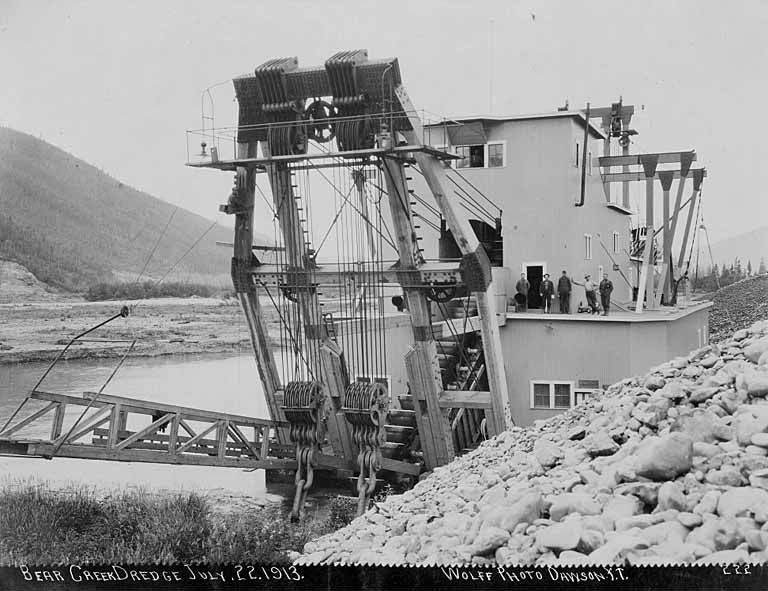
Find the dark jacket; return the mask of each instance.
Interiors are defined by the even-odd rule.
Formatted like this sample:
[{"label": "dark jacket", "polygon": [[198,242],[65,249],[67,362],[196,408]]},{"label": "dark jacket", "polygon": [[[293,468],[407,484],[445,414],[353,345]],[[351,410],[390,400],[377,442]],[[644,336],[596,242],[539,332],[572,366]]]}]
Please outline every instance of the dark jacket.
[{"label": "dark jacket", "polygon": [[605,296],[610,295],[613,290],[613,285],[611,281],[607,279],[603,279],[599,285],[599,290],[601,295]]},{"label": "dark jacket", "polygon": [[546,279],[541,282],[540,287],[540,294],[542,297],[551,296],[554,294],[554,283],[550,280]]},{"label": "dark jacket", "polygon": [[516,283],[516,288],[517,292],[526,296],[527,297],[530,287],[530,283],[526,280],[521,279]]},{"label": "dark jacket", "polygon": [[570,294],[572,290],[572,286],[571,281],[567,276],[562,276],[559,278],[557,290],[559,294]]}]

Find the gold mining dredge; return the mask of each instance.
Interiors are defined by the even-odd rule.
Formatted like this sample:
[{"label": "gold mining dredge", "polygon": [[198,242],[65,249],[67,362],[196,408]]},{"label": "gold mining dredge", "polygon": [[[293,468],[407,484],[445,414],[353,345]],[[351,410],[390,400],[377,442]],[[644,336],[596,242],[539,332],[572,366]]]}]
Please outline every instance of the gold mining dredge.
[{"label": "gold mining dredge", "polygon": [[[231,277],[248,326],[269,420],[144,401],[104,393],[104,387],[79,397],[41,391],[38,384],[0,430],[0,453],[296,471],[293,516],[298,518],[317,470],[355,479],[361,513],[382,477],[411,481],[508,428],[561,412],[606,383],[690,347],[695,337],[706,339],[707,305],[671,306],[672,287],[684,276],[687,245],[704,171],[692,168],[695,151],[628,155],[632,108],[618,103],[609,108],[520,118],[470,118],[429,125],[419,116],[402,84],[398,59],[371,60],[364,49],[336,53],[321,66],[300,68],[297,58],[276,58],[233,80],[239,111],[236,129],[202,129],[202,157],[189,165],[234,173],[234,188],[221,210],[235,217]],[[549,254],[527,255],[526,247],[537,238],[521,235],[541,221],[526,223],[524,207],[500,208],[489,196],[510,191],[503,174],[517,157],[529,171],[542,159],[525,164],[528,145],[515,157],[517,128],[576,141],[575,168],[564,149],[563,178],[576,190],[551,215],[562,227],[566,247]],[[600,321],[582,316],[540,314],[534,301],[548,264],[554,269],[578,266],[582,237],[590,266],[593,236],[608,254],[592,272],[619,271],[628,287],[623,312]],[[591,357],[561,356],[559,363],[539,352],[558,346],[578,353],[586,339],[620,354],[609,369]],[[514,266],[532,280],[528,313],[506,313]],[[646,180],[646,219],[630,229],[628,182]],[[658,178],[664,190],[662,249],[657,247],[653,186]],[[688,204],[689,212],[679,259],[671,257],[678,214]],[[254,245],[254,218],[274,224],[274,244]],[[26,426],[52,418],[49,440],[22,438]],[[421,241],[422,228],[439,234],[439,255],[431,258]],[[272,308],[279,321],[276,348],[267,330],[265,306]],[[677,200],[671,213],[668,193],[673,179],[679,179]],[[610,184],[621,182],[625,188],[621,201],[611,199]],[[686,204],[681,203],[686,178],[693,178],[693,192]],[[584,199],[593,184],[606,200]],[[618,139],[623,154],[611,156],[611,139]],[[557,169],[540,171],[545,179],[557,179]],[[558,191],[542,190],[540,206]],[[586,163],[602,144],[603,156]],[[613,229],[613,249],[603,242]],[[32,413],[22,414],[23,407],[34,400]],[[666,337],[672,327],[681,338]],[[622,247],[620,236],[633,236]],[[502,240],[502,226],[512,228]]]}]

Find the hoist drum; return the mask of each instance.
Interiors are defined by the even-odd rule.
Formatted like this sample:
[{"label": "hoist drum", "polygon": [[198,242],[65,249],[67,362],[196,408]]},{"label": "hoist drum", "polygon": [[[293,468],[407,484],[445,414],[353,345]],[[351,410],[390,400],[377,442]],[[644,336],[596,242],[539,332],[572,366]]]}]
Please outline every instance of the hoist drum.
[{"label": "hoist drum", "polygon": [[348,385],[346,389],[343,411],[349,422],[354,425],[377,426],[383,426],[389,408],[389,399],[386,387],[378,382],[361,382],[357,381]]},{"label": "hoist drum", "polygon": [[284,397],[283,408],[286,418],[289,423],[316,423],[318,419],[318,412],[322,406],[324,394],[322,384],[316,381],[294,381],[288,383],[284,389]]}]

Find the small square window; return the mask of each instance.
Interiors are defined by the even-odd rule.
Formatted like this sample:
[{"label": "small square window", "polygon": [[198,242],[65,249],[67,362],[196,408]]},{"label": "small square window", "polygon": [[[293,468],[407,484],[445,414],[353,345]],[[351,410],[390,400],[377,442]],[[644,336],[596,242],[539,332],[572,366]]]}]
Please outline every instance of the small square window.
[{"label": "small square window", "polygon": [[560,384],[556,383],[554,386],[554,406],[557,408],[570,408],[571,404],[571,388],[570,384]]},{"label": "small square window", "polygon": [[547,383],[533,383],[533,404],[534,408],[550,408],[550,385]]},{"label": "small square window", "polygon": [[498,143],[496,144],[488,144],[488,168],[499,167],[504,167],[504,144]]}]

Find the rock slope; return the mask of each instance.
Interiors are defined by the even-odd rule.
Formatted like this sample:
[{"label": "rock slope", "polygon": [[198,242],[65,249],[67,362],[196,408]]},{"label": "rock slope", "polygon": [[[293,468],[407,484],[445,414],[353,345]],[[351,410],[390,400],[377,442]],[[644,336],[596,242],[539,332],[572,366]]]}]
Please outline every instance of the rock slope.
[{"label": "rock slope", "polygon": [[714,293],[712,299],[714,305],[710,313],[710,340],[714,342],[726,337],[735,331],[748,327],[755,321],[768,317],[768,275],[757,275],[743,280],[723,288]]},{"label": "rock slope", "polygon": [[768,321],[760,321],[722,341],[661,365],[643,377],[628,378],[610,387],[603,395],[531,428],[513,428],[440,469],[403,495],[390,496],[347,527],[306,545],[298,563],[419,564],[642,564],[767,562],[768,534]]}]

